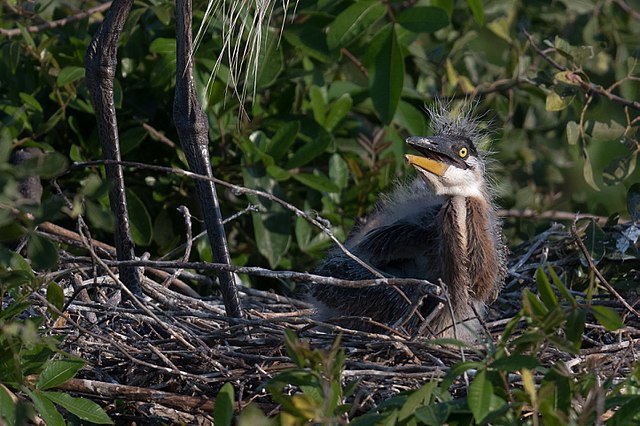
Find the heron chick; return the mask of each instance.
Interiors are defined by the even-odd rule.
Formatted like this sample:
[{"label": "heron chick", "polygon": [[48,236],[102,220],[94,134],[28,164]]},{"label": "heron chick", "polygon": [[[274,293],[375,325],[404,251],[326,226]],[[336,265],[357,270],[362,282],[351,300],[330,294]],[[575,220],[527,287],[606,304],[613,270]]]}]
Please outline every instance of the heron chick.
[{"label": "heron chick", "polygon": [[[416,278],[444,284],[447,307],[415,286],[394,287],[389,285],[378,285],[362,288],[315,284],[309,285],[309,294],[322,319],[349,317],[349,324],[360,329],[379,331],[368,319],[393,327],[402,328],[413,335],[418,332],[436,337],[455,337],[473,341],[477,326],[476,313],[482,314],[486,304],[496,299],[505,277],[507,252],[486,172],[486,162],[480,147],[484,137],[469,105],[454,113],[439,105],[429,111],[434,135],[409,137],[405,140],[418,154],[406,154],[406,159],[418,172],[418,177],[409,184],[401,185],[393,192],[383,198],[372,213],[347,238],[345,245],[349,251],[386,277]],[[321,275],[349,280],[374,279],[374,274],[338,249],[333,249],[316,272]]]}]

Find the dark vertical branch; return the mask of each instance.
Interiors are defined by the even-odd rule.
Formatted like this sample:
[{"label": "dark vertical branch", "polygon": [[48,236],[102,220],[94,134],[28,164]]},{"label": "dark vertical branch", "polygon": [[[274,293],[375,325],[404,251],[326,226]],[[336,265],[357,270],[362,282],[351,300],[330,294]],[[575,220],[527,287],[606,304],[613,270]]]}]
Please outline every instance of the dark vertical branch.
[{"label": "dark vertical branch", "polygon": [[[98,133],[102,148],[103,159],[119,161],[120,156],[118,130],[114,100],[113,85],[117,62],[117,48],[119,37],[132,5],[132,0],[115,0],[108,13],[88,47],[85,59],[86,75],[86,83],[91,93],[98,126]],[[109,194],[110,206],[116,219],[115,234],[115,243],[118,260],[135,260],[134,244],[132,240],[127,209],[123,171],[121,165],[107,164],[105,168],[107,178],[112,184]],[[141,294],[140,278],[136,267],[126,266],[120,266],[119,271],[120,278],[134,294]]]},{"label": "dark vertical branch", "polygon": [[[192,55],[192,9],[191,0],[176,0],[176,11],[177,71],[173,115],[178,135],[190,167],[193,172],[213,178],[208,151],[208,120],[201,107],[196,94],[193,72]],[[195,182],[197,195],[203,214],[208,235],[212,247],[214,263],[231,264],[217,196],[214,184],[208,181],[199,180]],[[220,271],[218,275],[227,314],[231,317],[238,317],[243,316],[233,274],[227,271]]]}]

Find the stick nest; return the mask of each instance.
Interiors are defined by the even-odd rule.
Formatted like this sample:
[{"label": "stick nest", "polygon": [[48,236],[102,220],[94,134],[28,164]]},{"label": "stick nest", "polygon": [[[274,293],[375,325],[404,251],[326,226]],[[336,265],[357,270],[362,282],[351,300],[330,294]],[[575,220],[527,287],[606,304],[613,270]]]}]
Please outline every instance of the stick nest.
[{"label": "stick nest", "polygon": [[[67,272],[60,281],[69,300],[62,315],[54,319],[44,297],[36,295],[36,305],[45,317],[49,333],[63,337],[64,350],[89,362],[80,375],[83,380],[73,379],[63,386],[67,390],[100,400],[109,412],[130,420],[154,418],[205,425],[211,423],[212,403],[223,383],[233,383],[240,409],[253,401],[268,413],[278,409],[263,389],[264,382],[292,365],[284,345],[284,330],[293,330],[313,348],[329,348],[338,334],[342,336],[341,345],[346,353],[345,381],[359,381],[355,402],[359,413],[402,391],[416,388],[430,379],[443,377],[452,365],[463,360],[479,359],[489,345],[498,340],[506,324],[521,310],[522,288],[535,289],[535,273],[540,264],[551,264],[563,280],[576,278],[580,271],[586,272],[585,281],[591,266],[585,257],[575,227],[571,231],[557,224],[511,253],[509,278],[498,299],[489,308],[483,326],[486,339],[472,350],[435,344],[429,340],[396,334],[375,334],[347,329],[344,325],[321,323],[312,318],[312,307],[304,301],[267,292],[241,287],[240,295],[246,319],[228,319],[221,298],[201,298],[179,293],[153,279],[147,267],[143,281],[144,297],[135,303],[125,298],[118,300],[121,291],[113,274],[94,264],[93,268],[79,267],[77,257],[62,263]],[[609,331],[588,316],[580,356],[574,356],[549,346],[537,355],[544,364],[562,362],[574,372],[588,368],[600,375],[625,377],[636,360],[640,342],[639,319],[630,309],[638,299],[629,291],[623,302],[605,291],[594,302],[614,308],[625,321],[625,327],[615,332]],[[638,281],[636,256],[631,262],[625,277]],[[623,259],[607,258],[597,265],[610,264],[618,271]],[[609,235],[619,235],[633,225],[619,225],[607,231]],[[585,296],[579,290],[574,291],[575,297]],[[116,400],[125,401],[116,407]]]}]

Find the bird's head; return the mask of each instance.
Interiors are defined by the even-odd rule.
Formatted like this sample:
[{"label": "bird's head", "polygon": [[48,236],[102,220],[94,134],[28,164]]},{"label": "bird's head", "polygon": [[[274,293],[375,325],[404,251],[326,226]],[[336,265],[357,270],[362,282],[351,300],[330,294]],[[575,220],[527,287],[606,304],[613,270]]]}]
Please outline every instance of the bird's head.
[{"label": "bird's head", "polygon": [[423,176],[437,195],[442,195],[470,197],[483,197],[484,179],[484,166],[472,141],[466,137],[450,135],[439,135],[427,137],[410,137],[405,141],[421,155],[406,154],[406,158]]},{"label": "bird's head", "polygon": [[418,151],[419,155],[407,154],[406,158],[417,170],[432,188],[437,195],[484,198],[486,193],[485,161],[476,148],[476,144],[483,139],[483,134],[479,129],[478,123],[473,117],[473,104],[464,104],[457,110],[450,110],[440,103],[436,103],[435,107],[429,110],[434,136],[414,136],[406,139],[407,144]]}]

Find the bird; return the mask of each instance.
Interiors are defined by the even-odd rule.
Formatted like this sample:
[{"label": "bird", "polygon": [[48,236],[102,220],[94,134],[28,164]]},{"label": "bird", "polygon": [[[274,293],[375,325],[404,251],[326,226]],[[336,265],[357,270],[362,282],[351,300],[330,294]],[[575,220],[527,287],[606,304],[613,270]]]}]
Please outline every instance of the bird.
[{"label": "bird", "polygon": [[344,245],[350,252],[372,268],[366,268],[338,248],[332,249],[314,273],[349,281],[377,278],[371,269],[385,277],[414,278],[442,284],[445,297],[444,303],[420,291],[419,286],[402,286],[402,293],[392,286],[384,284],[358,288],[316,283],[307,287],[307,298],[315,305],[317,318],[324,320],[344,318],[351,327],[367,331],[384,331],[376,323],[402,330],[411,335],[427,335],[438,338],[453,337],[468,341],[477,340],[479,324],[476,315],[483,315],[487,304],[495,300],[505,280],[508,253],[487,170],[488,154],[485,150],[487,135],[482,129],[473,104],[464,102],[460,107],[438,102],[427,110],[433,132],[433,136],[410,136],[405,142],[418,153],[405,155],[407,162],[417,170],[416,177],[383,196],[374,209],[348,236]]}]

